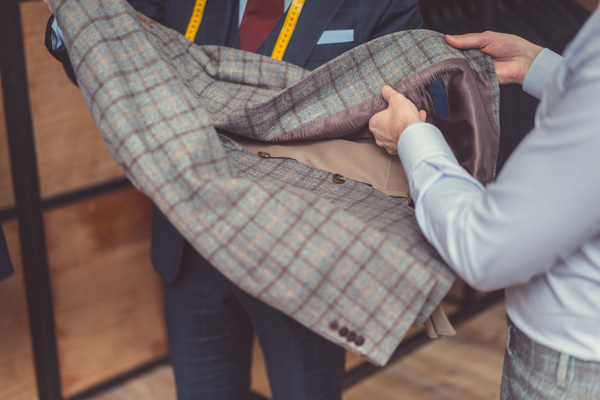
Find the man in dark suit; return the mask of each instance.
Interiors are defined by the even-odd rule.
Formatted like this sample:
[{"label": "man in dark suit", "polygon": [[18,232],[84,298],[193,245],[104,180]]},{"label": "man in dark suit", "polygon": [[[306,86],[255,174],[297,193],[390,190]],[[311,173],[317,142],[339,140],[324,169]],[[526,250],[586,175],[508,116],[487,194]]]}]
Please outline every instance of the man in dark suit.
[{"label": "man in dark suit", "polygon": [[[232,284],[190,246],[157,208],[152,209],[152,260],[155,268],[165,282],[165,310],[171,355],[179,399],[245,399],[249,393],[251,352],[253,333],[257,334],[263,351],[274,399],[340,399],[345,355],[344,350],[312,332],[285,315],[248,295]],[[266,38],[256,40],[257,30],[250,29],[250,46],[247,34],[242,39],[242,49],[276,57],[275,46],[283,46],[284,51],[279,53],[283,60],[308,69],[314,69],[355,46],[388,33],[420,27],[422,23],[417,0],[208,0],[129,0],[133,7],[143,14],[181,33],[198,45],[219,45],[240,48],[240,39],[250,11],[267,10],[272,22],[265,33]],[[70,77],[75,79],[65,50],[54,50],[53,30],[48,29],[46,42],[54,56],[63,62]],[[293,29],[289,42],[279,40],[282,29]],[[281,16],[273,15],[274,8],[280,9]],[[297,12],[296,18],[292,18],[291,12]]]}]

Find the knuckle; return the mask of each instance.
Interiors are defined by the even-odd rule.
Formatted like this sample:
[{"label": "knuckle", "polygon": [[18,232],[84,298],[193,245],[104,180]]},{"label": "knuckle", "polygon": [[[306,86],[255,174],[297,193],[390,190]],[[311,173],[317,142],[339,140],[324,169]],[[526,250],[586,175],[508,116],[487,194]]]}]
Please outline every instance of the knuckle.
[{"label": "knuckle", "polygon": [[489,43],[493,38],[494,33],[491,31],[487,30],[483,32],[482,32],[480,36],[482,42],[486,44],[490,44]]},{"label": "knuckle", "polygon": [[377,128],[377,124],[375,120],[375,117],[374,117],[369,120],[368,127],[371,132],[374,132]]}]

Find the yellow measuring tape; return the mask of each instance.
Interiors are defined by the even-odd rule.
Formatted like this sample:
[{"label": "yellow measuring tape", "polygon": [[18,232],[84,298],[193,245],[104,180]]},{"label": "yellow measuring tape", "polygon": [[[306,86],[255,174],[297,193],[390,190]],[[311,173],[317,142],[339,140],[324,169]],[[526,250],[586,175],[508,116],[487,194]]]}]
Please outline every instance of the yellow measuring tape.
[{"label": "yellow measuring tape", "polygon": [[185,37],[192,42],[194,42],[198,29],[202,20],[203,15],[205,6],[207,0],[196,0],[190,21],[186,30]]},{"label": "yellow measuring tape", "polygon": [[293,0],[287,13],[284,23],[277,40],[271,56],[272,59],[282,60],[290,40],[295,28],[305,1],[306,0]]},{"label": "yellow measuring tape", "polygon": [[[277,40],[271,56],[273,59],[282,60],[292,35],[294,31],[304,4],[306,0],[293,0],[286,15],[284,23]],[[186,31],[185,37],[192,42],[194,42],[198,29],[201,23],[206,3],[207,0],[196,0],[191,18]]]}]

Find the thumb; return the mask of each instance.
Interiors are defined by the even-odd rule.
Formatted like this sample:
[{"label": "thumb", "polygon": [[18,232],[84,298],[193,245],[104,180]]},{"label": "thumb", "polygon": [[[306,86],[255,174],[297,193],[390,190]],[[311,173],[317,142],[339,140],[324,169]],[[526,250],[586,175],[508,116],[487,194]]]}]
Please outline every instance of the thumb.
[{"label": "thumb", "polygon": [[390,99],[393,95],[398,94],[398,92],[394,90],[391,86],[387,85],[382,88],[382,95],[385,101],[389,103]]},{"label": "thumb", "polygon": [[470,33],[472,34],[456,35],[445,35],[446,42],[452,46],[459,49],[463,49],[480,48],[484,47],[483,39],[481,33]]}]

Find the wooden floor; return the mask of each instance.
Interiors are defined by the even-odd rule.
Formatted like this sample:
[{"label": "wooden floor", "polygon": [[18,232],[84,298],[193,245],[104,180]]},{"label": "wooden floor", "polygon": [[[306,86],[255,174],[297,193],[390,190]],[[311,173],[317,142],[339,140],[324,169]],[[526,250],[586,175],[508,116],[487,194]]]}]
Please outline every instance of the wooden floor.
[{"label": "wooden floor", "polygon": [[[346,391],[343,400],[475,400],[498,399],[502,368],[506,325],[504,304],[500,303],[483,312],[457,328],[458,334],[453,337],[433,340],[390,366]],[[142,376],[93,398],[93,400],[175,400],[175,394],[172,370],[170,366],[162,366]],[[253,386],[256,391],[265,395],[269,395],[268,384],[259,352],[255,357],[253,372]],[[357,363],[357,357],[351,355],[348,359],[349,364]]]}]

